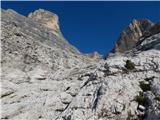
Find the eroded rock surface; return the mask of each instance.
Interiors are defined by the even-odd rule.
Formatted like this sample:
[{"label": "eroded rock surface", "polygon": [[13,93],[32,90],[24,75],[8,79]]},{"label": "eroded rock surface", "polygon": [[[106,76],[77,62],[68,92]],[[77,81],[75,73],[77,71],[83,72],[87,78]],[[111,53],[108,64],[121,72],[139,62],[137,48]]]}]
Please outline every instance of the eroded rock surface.
[{"label": "eroded rock surface", "polygon": [[[137,37],[133,37],[136,45],[134,49],[130,51],[124,48],[126,54],[122,54],[111,56],[104,60],[96,53],[85,55],[80,52],[66,41],[60,31],[57,15],[48,11],[40,9],[28,15],[30,17],[25,17],[12,10],[2,10],[2,35],[1,39],[2,45],[2,57],[1,61],[2,65],[2,77],[1,75],[2,90],[1,94],[2,114],[1,119],[18,120],[142,120],[160,120],[160,48],[160,35],[158,27],[154,28],[155,32],[149,36],[141,38],[140,43],[137,39],[141,36],[143,32],[148,30],[153,24],[147,20],[139,23],[132,24],[130,27],[138,30],[141,32],[136,33]],[[126,63],[127,60],[131,62]]]}]

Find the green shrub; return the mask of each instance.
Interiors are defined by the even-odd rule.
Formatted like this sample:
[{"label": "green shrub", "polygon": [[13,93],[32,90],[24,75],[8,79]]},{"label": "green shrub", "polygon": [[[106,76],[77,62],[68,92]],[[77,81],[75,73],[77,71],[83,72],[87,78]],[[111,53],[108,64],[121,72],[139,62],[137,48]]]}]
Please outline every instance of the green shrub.
[{"label": "green shrub", "polygon": [[143,105],[144,107],[145,100],[144,96],[142,92],[140,92],[138,96],[136,96],[135,100],[137,101],[139,105]]},{"label": "green shrub", "polygon": [[158,101],[160,101],[160,96],[156,96],[154,99]]},{"label": "green shrub", "polygon": [[132,61],[128,60],[127,59],[125,66],[125,68],[129,69],[127,70],[131,70],[135,69],[135,65]]},{"label": "green shrub", "polygon": [[151,89],[150,84],[148,84],[143,81],[141,81],[140,83],[139,81],[141,89],[145,92],[148,91],[152,90]]}]

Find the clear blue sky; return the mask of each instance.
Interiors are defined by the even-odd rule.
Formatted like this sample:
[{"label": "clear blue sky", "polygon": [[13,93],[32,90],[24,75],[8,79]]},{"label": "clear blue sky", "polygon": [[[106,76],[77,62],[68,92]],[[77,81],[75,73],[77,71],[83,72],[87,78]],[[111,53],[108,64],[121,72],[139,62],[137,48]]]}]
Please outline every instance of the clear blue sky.
[{"label": "clear blue sky", "polygon": [[73,45],[77,47],[81,52],[86,53],[97,51],[102,54],[104,55],[112,49],[115,43],[118,38],[120,33],[134,18],[136,19],[147,18],[154,22],[160,22],[160,2],[109,2],[105,1],[101,2],[86,2],[88,1],[80,2],[56,2],[52,1],[48,2],[33,2],[26,1],[28,2],[2,2],[2,8],[6,9],[9,8],[13,9],[19,13],[24,15],[28,15],[28,13],[40,8],[45,9],[51,11],[55,13],[59,16],[60,20],[60,24],[61,30],[66,39]]}]

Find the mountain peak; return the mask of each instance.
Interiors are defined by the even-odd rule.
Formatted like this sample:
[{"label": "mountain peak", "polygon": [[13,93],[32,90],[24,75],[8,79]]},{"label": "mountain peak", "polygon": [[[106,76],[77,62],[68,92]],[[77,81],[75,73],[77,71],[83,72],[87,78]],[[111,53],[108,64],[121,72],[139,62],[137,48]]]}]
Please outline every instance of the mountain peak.
[{"label": "mountain peak", "polygon": [[152,25],[153,26],[155,24],[148,19],[133,19],[132,24],[139,27],[141,31],[142,34],[146,31],[150,29]]},{"label": "mountain peak", "polygon": [[130,50],[135,46],[137,42],[140,38],[141,37],[155,24],[150,21],[151,20],[145,19],[133,19],[132,21],[125,29],[120,35],[120,36],[115,46],[115,47],[112,52],[115,52],[113,53],[117,52],[122,53],[128,50]]},{"label": "mountain peak", "polygon": [[59,31],[59,20],[57,15],[49,11],[42,9],[37,9],[39,10],[35,10],[34,12],[29,13],[28,18],[30,18],[35,21],[40,23],[50,29],[55,31]]}]

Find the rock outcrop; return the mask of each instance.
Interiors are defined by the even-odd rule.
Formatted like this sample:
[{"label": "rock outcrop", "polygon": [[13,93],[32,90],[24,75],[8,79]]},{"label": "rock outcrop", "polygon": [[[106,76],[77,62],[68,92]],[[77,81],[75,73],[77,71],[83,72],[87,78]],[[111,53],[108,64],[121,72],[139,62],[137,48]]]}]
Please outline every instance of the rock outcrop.
[{"label": "rock outcrop", "polygon": [[[2,10],[2,35],[1,39],[2,47],[2,57],[1,62],[2,66],[1,85],[2,83],[1,102],[1,119],[10,120],[159,120],[160,118],[160,39],[159,24],[153,24],[147,20],[141,21],[134,20],[128,29],[131,33],[127,33],[128,36],[124,37],[127,42],[119,44],[122,51],[121,52],[125,51],[124,54],[120,54],[109,57],[105,60],[100,57],[98,53],[89,54],[87,55],[80,52],[66,41],[60,31],[57,14],[56,14],[41,9],[29,14],[29,17],[25,17],[12,10]],[[146,35],[146,31],[150,31],[150,33]]]},{"label": "rock outcrop", "polygon": [[60,33],[59,23],[58,16],[55,14],[48,11],[42,10],[44,9],[40,9],[35,11],[34,12],[29,14],[28,17],[41,24],[48,28],[50,28],[53,33],[54,31],[54,34],[59,35]]},{"label": "rock outcrop", "polygon": [[135,48],[136,44],[140,38],[150,30],[153,25],[154,27],[154,24],[150,21],[146,19],[141,19],[143,20],[133,20],[128,26],[120,35],[120,37],[116,44],[114,49],[112,51],[114,54],[115,52],[124,53],[126,51],[131,50],[134,46]]}]

